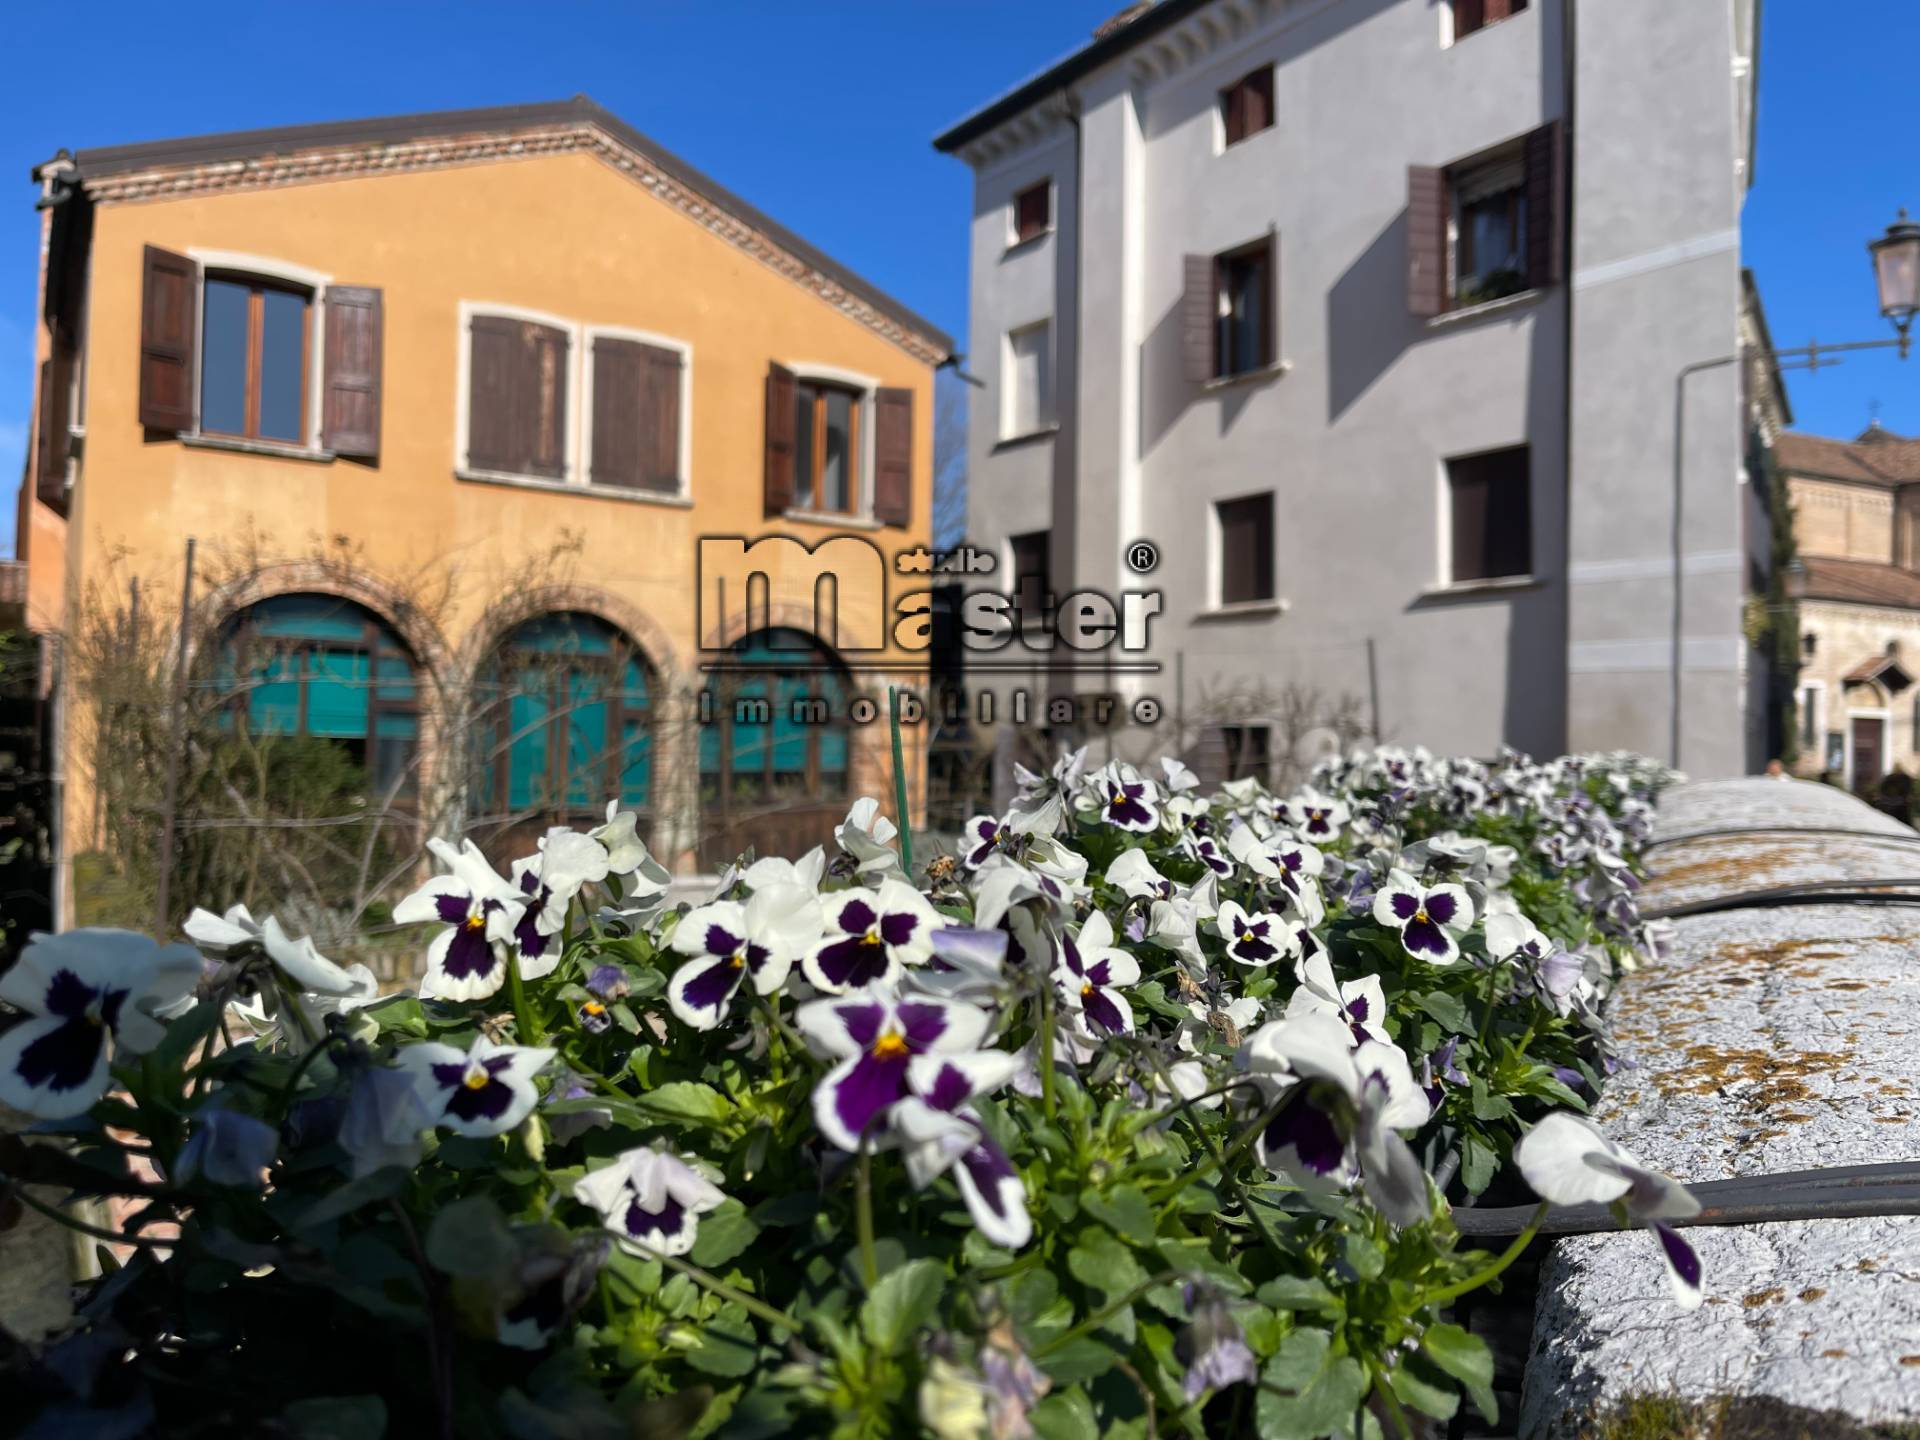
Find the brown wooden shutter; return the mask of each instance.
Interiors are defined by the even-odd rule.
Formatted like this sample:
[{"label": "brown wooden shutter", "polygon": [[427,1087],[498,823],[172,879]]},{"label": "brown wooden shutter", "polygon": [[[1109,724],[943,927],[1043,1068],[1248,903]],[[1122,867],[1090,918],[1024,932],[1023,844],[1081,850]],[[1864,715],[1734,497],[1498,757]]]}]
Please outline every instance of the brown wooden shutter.
[{"label": "brown wooden shutter", "polygon": [[873,517],[884,524],[906,527],[912,520],[913,392],[907,389],[882,388],[875,392],[874,486]]},{"label": "brown wooden shutter", "polygon": [[592,450],[589,462],[591,483],[634,487],[641,483],[641,438],[643,421],[639,403],[645,367],[643,347],[635,342],[600,335],[593,340]]},{"label": "brown wooden shutter", "polygon": [[644,367],[640,403],[644,424],[642,485],[664,493],[677,493],[686,479],[680,472],[680,457],[682,368],[685,362],[681,353],[664,347],[643,346]]},{"label": "brown wooden shutter", "polygon": [[1216,337],[1217,323],[1216,262],[1211,255],[1187,255],[1183,263],[1183,297],[1181,311],[1182,362],[1185,380],[1193,384],[1205,384],[1217,376]]},{"label": "brown wooden shutter", "polygon": [[794,498],[797,413],[796,381],[792,371],[771,362],[766,382],[764,509],[768,515],[780,515],[792,507]]},{"label": "brown wooden shutter", "polygon": [[191,429],[195,420],[192,389],[198,280],[198,266],[189,258],[148,245],[144,248],[139,413],[141,424],[152,431],[175,432]]},{"label": "brown wooden shutter", "polygon": [[1267,65],[1250,75],[1243,86],[1246,92],[1244,115],[1245,126],[1244,133],[1249,136],[1270,127],[1274,123],[1273,104],[1273,68]]},{"label": "brown wooden shutter", "polygon": [[338,285],[327,288],[325,303],[325,350],[322,446],[340,455],[371,459],[378,456],[380,440],[382,378],[383,312],[382,293],[378,288]]},{"label": "brown wooden shutter", "polygon": [[1228,88],[1222,95],[1224,143],[1230,147],[1247,135],[1247,86],[1243,83],[1236,83]]},{"label": "brown wooden shutter", "polygon": [[1562,282],[1564,269],[1565,195],[1563,128],[1557,119],[1529,133],[1525,145],[1528,286],[1543,289]]},{"label": "brown wooden shutter", "polygon": [[40,367],[40,402],[38,448],[36,460],[36,493],[40,501],[65,514],[67,506],[66,477],[70,440],[68,431],[72,368],[72,351],[57,335],[50,356]]},{"label": "brown wooden shutter", "polygon": [[467,466],[472,469],[517,474],[521,458],[516,449],[519,373],[519,323],[506,318],[474,315],[470,327],[468,438]]},{"label": "brown wooden shutter", "polygon": [[516,413],[520,422],[520,448],[523,458],[522,473],[543,478],[565,478],[566,458],[567,373],[570,342],[566,331],[525,321],[521,327],[521,389]]},{"label": "brown wooden shutter", "polygon": [[1444,170],[1437,167],[1411,165],[1408,170],[1407,242],[1408,246],[1408,303],[1411,314],[1428,318],[1441,314],[1446,308],[1447,287],[1445,271],[1446,253],[1447,189]]},{"label": "brown wooden shutter", "polygon": [[1510,0],[1484,0],[1482,23],[1489,24],[1508,18],[1512,12]]},{"label": "brown wooden shutter", "polygon": [[1278,364],[1280,357],[1281,281],[1281,257],[1280,238],[1277,230],[1271,230],[1267,238],[1266,250],[1267,293],[1265,297],[1266,303],[1260,318],[1260,350],[1262,365],[1269,366]]}]

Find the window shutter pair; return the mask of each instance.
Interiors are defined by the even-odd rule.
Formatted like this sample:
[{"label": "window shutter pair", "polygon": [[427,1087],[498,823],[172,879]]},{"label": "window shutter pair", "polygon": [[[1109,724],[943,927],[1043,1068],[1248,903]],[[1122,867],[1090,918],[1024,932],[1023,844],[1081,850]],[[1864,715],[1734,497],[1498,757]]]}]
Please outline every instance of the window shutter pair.
[{"label": "window shutter pair", "polygon": [[[1555,120],[1529,133],[1523,142],[1527,224],[1527,282],[1530,288],[1547,288],[1564,280],[1567,192],[1563,122]],[[1408,303],[1411,314],[1429,319],[1447,311],[1451,299],[1447,262],[1450,195],[1446,171],[1440,167],[1410,166],[1408,172]]]},{"label": "window shutter pair", "polygon": [[[1203,385],[1221,376],[1226,369],[1219,347],[1221,307],[1220,279],[1221,257],[1190,254],[1183,259],[1183,290],[1180,314],[1182,377],[1190,384]],[[1259,323],[1259,349],[1262,366],[1275,365],[1280,357],[1281,244],[1278,230],[1270,230],[1265,241],[1265,284]]]},{"label": "window shutter pair", "polygon": [[[200,268],[192,259],[149,245],[143,253],[142,319],[139,383],[139,419],[145,428],[167,434],[191,430],[195,422],[194,377]],[[382,373],[383,316],[381,291],[372,287],[330,286],[325,293],[322,445],[338,454],[371,459],[378,456]]]},{"label": "window shutter pair", "polygon": [[[883,524],[906,527],[912,520],[913,394],[909,389],[881,388],[874,393],[873,518]],[[773,362],[767,374],[764,450],[763,507],[768,517],[784,514],[794,504],[797,424],[797,382],[793,371]]]},{"label": "window shutter pair", "polygon": [[477,315],[470,321],[468,442],[467,465],[472,469],[564,479],[569,336],[558,328],[501,316]]},{"label": "window shutter pair", "polygon": [[681,489],[680,458],[682,356],[676,350],[601,335],[593,340],[594,378],[592,448],[590,476],[591,482],[672,494]]}]

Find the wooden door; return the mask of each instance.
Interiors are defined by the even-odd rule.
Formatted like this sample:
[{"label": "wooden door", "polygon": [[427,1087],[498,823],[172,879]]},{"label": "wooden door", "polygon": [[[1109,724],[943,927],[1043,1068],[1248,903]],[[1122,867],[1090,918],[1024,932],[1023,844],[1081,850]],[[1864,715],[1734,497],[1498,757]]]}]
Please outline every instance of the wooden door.
[{"label": "wooden door", "polygon": [[1885,719],[1881,717],[1854,716],[1850,718],[1853,759],[1852,788],[1858,792],[1864,792],[1876,786],[1882,777]]}]

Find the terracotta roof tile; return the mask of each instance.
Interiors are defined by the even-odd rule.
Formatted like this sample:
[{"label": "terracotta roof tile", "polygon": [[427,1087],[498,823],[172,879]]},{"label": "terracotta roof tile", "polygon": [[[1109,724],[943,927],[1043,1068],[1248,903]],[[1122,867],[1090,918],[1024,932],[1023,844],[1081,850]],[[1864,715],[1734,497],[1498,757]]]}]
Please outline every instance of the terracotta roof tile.
[{"label": "terracotta roof tile", "polygon": [[1805,570],[1796,591],[1800,598],[1915,608],[1920,608],[1920,574],[1887,563],[1807,556],[1800,561]]},{"label": "terracotta roof tile", "polygon": [[1920,481],[1920,441],[1888,435],[1870,440],[1848,441],[1787,431],[1778,437],[1775,448],[1777,463],[1785,472],[1891,486]]}]

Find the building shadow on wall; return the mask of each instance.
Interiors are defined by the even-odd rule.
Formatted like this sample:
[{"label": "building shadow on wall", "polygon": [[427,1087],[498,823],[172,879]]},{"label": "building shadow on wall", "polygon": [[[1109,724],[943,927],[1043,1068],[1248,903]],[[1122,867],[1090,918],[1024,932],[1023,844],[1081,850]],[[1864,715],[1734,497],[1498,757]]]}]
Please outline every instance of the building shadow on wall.
[{"label": "building shadow on wall", "polygon": [[1413,345],[1425,337],[1425,326],[1406,308],[1408,215],[1403,208],[1359,255],[1328,291],[1327,308],[1329,424],[1335,423]]}]

